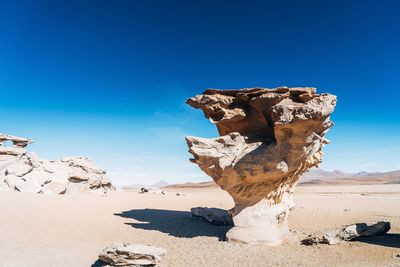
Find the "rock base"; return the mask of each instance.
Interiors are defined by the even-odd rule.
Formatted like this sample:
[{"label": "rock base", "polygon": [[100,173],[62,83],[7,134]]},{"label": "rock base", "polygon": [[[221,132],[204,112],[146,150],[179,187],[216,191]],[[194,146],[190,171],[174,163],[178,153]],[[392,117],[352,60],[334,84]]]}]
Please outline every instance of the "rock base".
[{"label": "rock base", "polygon": [[266,199],[252,206],[243,209],[239,211],[236,206],[231,212],[233,216],[234,227],[227,233],[227,237],[228,241],[240,242],[250,244],[264,244],[274,246],[281,244],[286,239],[290,232],[288,226],[288,215],[294,204],[290,193],[285,193],[280,203],[275,204],[272,200],[268,200]]}]

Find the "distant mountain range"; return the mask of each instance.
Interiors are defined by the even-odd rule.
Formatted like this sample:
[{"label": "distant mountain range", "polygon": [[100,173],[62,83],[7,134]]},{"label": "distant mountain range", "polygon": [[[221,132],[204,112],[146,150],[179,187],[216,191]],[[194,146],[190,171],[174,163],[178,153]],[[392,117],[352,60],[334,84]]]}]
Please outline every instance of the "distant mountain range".
[{"label": "distant mountain range", "polygon": [[[380,184],[400,184],[400,170],[387,172],[367,172],[349,173],[338,170],[331,171],[327,171],[322,169],[312,169],[300,178],[299,185],[347,185]],[[166,188],[201,188],[216,187],[217,185],[212,181],[208,181],[197,183],[189,182],[180,184],[176,184],[164,186]]]},{"label": "distant mountain range", "polygon": [[188,182],[180,184],[174,184],[163,187],[166,188],[202,188],[217,187],[217,186],[214,181],[206,181],[204,182],[200,182],[196,183],[192,182]]},{"label": "distant mountain range", "polygon": [[400,170],[387,172],[368,172],[348,173],[338,170],[331,171],[327,171],[322,169],[314,169],[303,175],[300,179],[300,184],[304,185],[329,184],[400,184]]},{"label": "distant mountain range", "polygon": [[122,186],[122,188],[131,189],[139,189],[144,187],[149,188],[160,188],[165,187],[169,185],[170,184],[163,180],[161,180],[156,183],[150,185],[142,184],[134,184],[130,185]]}]

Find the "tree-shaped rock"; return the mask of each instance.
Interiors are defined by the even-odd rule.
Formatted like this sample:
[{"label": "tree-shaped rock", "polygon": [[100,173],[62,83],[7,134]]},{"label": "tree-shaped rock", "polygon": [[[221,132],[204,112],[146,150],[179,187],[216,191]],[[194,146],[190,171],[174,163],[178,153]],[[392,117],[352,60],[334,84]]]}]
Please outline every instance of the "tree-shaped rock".
[{"label": "tree-shaped rock", "polygon": [[336,96],[329,94],[316,94],[316,88],[294,88],[280,87],[274,89],[254,88],[235,90],[221,90],[209,89],[202,94],[186,100],[190,106],[203,110],[206,117],[217,126],[220,137],[209,139],[194,137],[186,137],[190,153],[194,156],[192,160],[222,188],[232,196],[236,206],[230,210],[235,225],[227,234],[228,240],[249,243],[279,244],[289,232],[287,220],[289,211],[294,205],[292,198],[293,188],[301,175],[321,162],[323,145],[329,143],[323,136],[331,126],[330,116],[336,104]]}]

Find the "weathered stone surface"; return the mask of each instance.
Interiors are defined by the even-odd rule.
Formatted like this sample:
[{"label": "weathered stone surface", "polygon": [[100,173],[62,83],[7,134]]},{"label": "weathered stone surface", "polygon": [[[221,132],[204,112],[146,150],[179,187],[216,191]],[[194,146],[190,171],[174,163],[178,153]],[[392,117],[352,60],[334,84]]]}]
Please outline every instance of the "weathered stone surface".
[{"label": "weathered stone surface", "polygon": [[164,256],[166,252],[164,249],[157,247],[146,245],[131,243],[115,243],[106,247],[99,255],[99,259],[114,266],[152,266],[158,264],[161,260],[162,256]]},{"label": "weathered stone surface", "polygon": [[[115,190],[110,181],[107,179],[106,172],[98,167],[89,159],[82,157],[66,157],[59,161],[51,161],[39,158],[35,153],[27,153],[25,147],[33,141],[19,137],[2,134],[0,134],[0,191],[14,191],[38,193],[49,194],[62,194],[78,192],[93,192],[101,194],[105,194],[110,190]],[[13,142],[13,147],[5,147],[3,142],[7,140]]]},{"label": "weathered stone surface", "polygon": [[196,208],[191,208],[191,210],[192,216],[199,217],[203,218],[212,224],[219,225],[228,226],[233,224],[232,218],[228,211],[221,209],[216,208],[198,207],[194,207]]},{"label": "weathered stone surface", "polygon": [[301,175],[321,162],[323,145],[329,143],[323,136],[332,124],[329,118],[336,104],[336,97],[329,94],[316,94],[316,88],[293,88],[282,87],[273,89],[255,88],[236,90],[207,90],[201,95],[188,99],[187,103],[193,107],[203,110],[206,117],[217,126],[220,137],[208,139],[195,137],[186,137],[190,152],[194,158],[190,160],[195,163],[217,183],[222,189],[227,191],[234,199],[235,207],[230,210],[235,226],[227,234],[228,240],[249,243],[279,244],[288,233],[287,216],[293,206],[292,195],[293,187]]},{"label": "weathered stone surface", "polygon": [[345,241],[352,240],[358,237],[367,237],[385,234],[390,230],[390,222],[380,222],[371,224],[363,223],[359,223],[345,226],[330,230],[325,231],[321,233],[317,233],[312,235],[301,241],[302,244],[307,245],[320,244],[318,243],[332,245],[342,243],[340,242]]}]

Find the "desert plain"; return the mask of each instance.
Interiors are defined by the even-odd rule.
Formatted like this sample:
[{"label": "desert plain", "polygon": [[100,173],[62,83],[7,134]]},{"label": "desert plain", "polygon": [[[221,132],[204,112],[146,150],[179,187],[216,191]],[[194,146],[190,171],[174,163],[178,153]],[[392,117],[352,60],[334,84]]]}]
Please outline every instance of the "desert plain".
[{"label": "desert plain", "polygon": [[[138,190],[132,189],[123,191],[111,192],[106,196],[92,194],[46,195],[16,192],[1,192],[0,197],[0,266],[103,266],[98,259],[98,254],[104,247],[113,242],[132,242],[163,247],[168,252],[162,259],[160,266],[400,266],[400,259],[397,255],[400,251],[400,184],[382,184],[378,185],[316,185],[298,186],[295,190],[294,198],[296,205],[289,217],[289,224],[293,234],[282,246],[249,245],[229,242],[225,241],[225,233],[229,230],[230,226],[215,226],[199,218],[191,217],[190,208],[200,206],[228,209],[233,206],[232,198],[224,191],[216,187],[194,188],[167,188],[167,195],[155,194],[138,194]],[[392,227],[388,234],[357,241],[346,242],[336,245],[323,245],[305,246],[300,244],[301,239],[312,233],[358,222],[372,222],[381,220],[389,220]],[[177,196],[177,191],[183,195]]]}]

